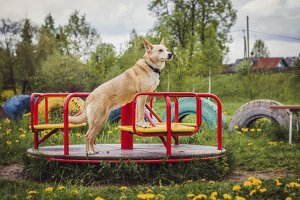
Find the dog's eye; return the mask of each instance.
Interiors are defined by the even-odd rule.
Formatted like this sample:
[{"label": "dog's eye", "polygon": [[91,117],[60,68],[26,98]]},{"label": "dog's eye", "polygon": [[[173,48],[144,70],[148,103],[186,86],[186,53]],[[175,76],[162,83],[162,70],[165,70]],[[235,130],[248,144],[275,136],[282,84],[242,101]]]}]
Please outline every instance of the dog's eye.
[{"label": "dog's eye", "polygon": [[163,52],[163,49],[159,49],[159,52]]}]

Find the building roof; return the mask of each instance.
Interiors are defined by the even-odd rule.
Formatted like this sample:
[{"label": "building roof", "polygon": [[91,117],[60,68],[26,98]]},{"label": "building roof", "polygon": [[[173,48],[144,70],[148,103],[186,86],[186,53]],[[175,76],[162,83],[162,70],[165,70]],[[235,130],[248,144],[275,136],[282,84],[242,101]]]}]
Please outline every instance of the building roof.
[{"label": "building roof", "polygon": [[254,64],[253,65],[253,69],[256,70],[260,69],[269,70],[275,69],[281,62],[285,62],[283,57],[274,57],[270,58],[257,58]]}]

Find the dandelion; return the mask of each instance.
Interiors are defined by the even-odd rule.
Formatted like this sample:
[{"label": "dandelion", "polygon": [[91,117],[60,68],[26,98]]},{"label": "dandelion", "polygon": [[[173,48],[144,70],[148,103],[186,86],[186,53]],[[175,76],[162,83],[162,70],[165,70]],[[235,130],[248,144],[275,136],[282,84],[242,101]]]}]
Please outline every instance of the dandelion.
[{"label": "dandelion", "polygon": [[19,142],[18,138],[16,141],[15,139],[15,143],[19,143]]},{"label": "dandelion", "polygon": [[252,146],[254,144],[250,142],[249,144],[248,142],[248,146]]},{"label": "dandelion", "polygon": [[66,188],[64,186],[60,185],[56,188],[59,190],[64,190]]},{"label": "dandelion", "polygon": [[199,200],[203,199],[207,199],[207,196],[204,194],[200,194],[196,196],[192,199],[194,200],[198,200],[199,198]]},{"label": "dandelion", "polygon": [[153,190],[149,188],[148,190],[147,188],[147,193],[153,193]]},{"label": "dandelion", "polygon": [[153,194],[143,194],[141,193],[137,195],[137,198],[142,199],[146,199],[146,200],[154,198],[156,196]]},{"label": "dandelion", "polygon": [[254,190],[253,190],[250,192],[250,196],[252,196],[258,191]]},{"label": "dandelion", "polygon": [[11,145],[13,143],[10,141],[6,141],[7,146],[8,145]]},{"label": "dandelion", "polygon": [[269,141],[268,144],[271,145],[277,145],[277,142],[275,142]]},{"label": "dandelion", "polygon": [[212,192],[210,196],[210,199],[212,200],[216,200],[217,198],[216,199],[217,193],[218,192]]},{"label": "dandelion", "polygon": [[250,132],[255,132],[255,130],[256,129],[252,128],[251,127]]},{"label": "dandelion", "polygon": [[38,192],[34,190],[32,190],[27,193],[27,194],[32,196],[37,194]]},{"label": "dandelion", "polygon": [[128,188],[126,186],[122,186],[121,188],[120,186],[120,190],[123,192],[127,190]]},{"label": "dandelion", "polygon": [[251,186],[253,184],[249,181],[245,181],[243,185],[247,187]]},{"label": "dandelion", "polygon": [[238,185],[234,185],[236,186],[233,186],[232,190],[234,191],[238,191],[242,188]]},{"label": "dandelion", "polygon": [[76,136],[80,138],[81,136],[81,134],[80,133],[76,133]]},{"label": "dandelion", "polygon": [[286,197],[285,200],[292,200],[292,198],[290,197]]},{"label": "dandelion", "polygon": [[300,186],[300,184],[299,184],[295,182],[292,182],[286,185],[291,188],[299,188]]},{"label": "dandelion", "polygon": [[25,138],[27,136],[24,134],[22,134],[18,137],[21,138]]},{"label": "dandelion", "polygon": [[278,186],[282,185],[282,184],[278,179],[274,179],[275,181],[275,185]]},{"label": "dandelion", "polygon": [[194,194],[190,193],[185,196],[188,198],[192,199],[196,196]]},{"label": "dandelion", "polygon": [[259,128],[256,129],[257,132],[261,132],[261,129]]},{"label": "dandelion", "polygon": [[262,181],[258,179],[255,179],[252,183],[254,184],[252,185],[259,186],[262,184]]},{"label": "dandelion", "polygon": [[98,196],[94,199],[97,200],[104,200],[102,197]]},{"label": "dandelion", "polygon": [[236,196],[236,200],[247,200],[245,198],[240,196]]},{"label": "dandelion", "polygon": [[235,129],[239,129],[239,126],[237,125],[234,126]]},{"label": "dandelion", "polygon": [[242,128],[241,131],[244,132],[248,132],[248,128]]},{"label": "dandelion", "polygon": [[262,193],[266,192],[268,190],[265,188],[261,188],[259,191]]},{"label": "dandelion", "polygon": [[112,132],[113,131],[108,131],[108,134],[111,134]]},{"label": "dandelion", "polygon": [[227,200],[231,200],[232,198],[232,196],[226,193],[224,195],[223,193],[223,198]]},{"label": "dandelion", "polygon": [[48,192],[49,193],[53,192],[53,187],[47,187],[46,189],[45,187],[45,192]]}]

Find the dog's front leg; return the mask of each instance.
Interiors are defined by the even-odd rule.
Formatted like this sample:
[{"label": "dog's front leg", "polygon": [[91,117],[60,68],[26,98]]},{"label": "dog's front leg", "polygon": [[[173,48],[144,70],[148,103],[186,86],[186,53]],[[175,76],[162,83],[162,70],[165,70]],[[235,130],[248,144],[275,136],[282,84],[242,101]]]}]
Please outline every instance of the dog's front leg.
[{"label": "dog's front leg", "polygon": [[145,115],[144,112],[146,101],[148,96],[142,95],[144,96],[139,96],[137,102],[137,110],[136,117],[137,115],[136,125],[140,127],[147,128],[151,127],[150,126],[149,124],[145,122],[144,115]]}]

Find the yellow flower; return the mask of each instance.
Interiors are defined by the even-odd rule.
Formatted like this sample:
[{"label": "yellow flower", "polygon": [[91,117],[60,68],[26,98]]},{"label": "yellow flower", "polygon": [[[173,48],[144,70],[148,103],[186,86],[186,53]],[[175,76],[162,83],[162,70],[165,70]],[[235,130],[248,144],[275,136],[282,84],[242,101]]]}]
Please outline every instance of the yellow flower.
[{"label": "yellow flower", "polygon": [[32,190],[27,193],[27,194],[32,196],[37,194],[38,192],[34,190]]},{"label": "yellow flower", "polygon": [[18,137],[21,138],[25,138],[27,136],[24,134],[22,134]]},{"label": "yellow flower", "polygon": [[232,190],[234,191],[238,191],[242,188],[238,185],[234,185],[236,186],[233,186]]},{"label": "yellow flower", "polygon": [[250,196],[252,196],[258,191],[254,190],[253,190],[250,192]]},{"label": "yellow flower", "polygon": [[153,190],[149,188],[148,190],[147,188],[147,193],[153,193]]},{"label": "yellow flower", "polygon": [[277,142],[275,142],[269,141],[268,144],[271,145],[277,145]]},{"label": "yellow flower", "polygon": [[94,199],[97,200],[104,200],[102,197],[98,196]]},{"label": "yellow flower", "polygon": [[247,128],[242,128],[241,131],[244,132],[248,132],[249,129]]},{"label": "yellow flower", "polygon": [[216,182],[214,181],[209,181],[210,184],[214,184]]},{"label": "yellow flower", "polygon": [[245,181],[243,185],[247,187],[251,186],[253,184],[249,181]]},{"label": "yellow flower", "polygon": [[259,190],[262,194],[263,193],[267,191],[267,189],[265,188],[263,188]]},{"label": "yellow flower", "polygon": [[191,199],[195,197],[195,195],[191,193],[190,193],[186,195],[186,197]]},{"label": "yellow flower", "polygon": [[64,186],[60,185],[56,188],[59,190],[64,190],[66,188]]},{"label": "yellow flower", "polygon": [[282,185],[282,183],[279,183],[281,182],[277,179],[273,179],[275,180],[275,185],[278,186]]},{"label": "yellow flower", "polygon": [[295,182],[290,182],[292,183],[287,184],[287,186],[292,188],[296,188],[300,187],[300,184],[299,184]]},{"label": "yellow flower", "polygon": [[257,132],[261,132],[261,129],[259,128],[256,129]]},{"label": "yellow flower", "polygon": [[207,199],[207,196],[204,194],[200,194],[196,196],[192,199],[195,200],[201,199],[199,200],[203,199]]},{"label": "yellow flower", "polygon": [[247,200],[245,198],[240,196],[236,196],[236,200]]},{"label": "yellow flower", "polygon": [[223,193],[223,198],[227,200],[231,200],[232,199],[231,195],[230,195],[226,193],[224,195]]},{"label": "yellow flower", "polygon": [[16,141],[15,139],[15,143],[19,143],[19,142],[18,138]]},{"label": "yellow flower", "polygon": [[285,200],[292,200],[292,198],[290,197],[286,197]]},{"label": "yellow flower", "polygon": [[251,132],[255,132],[255,129],[253,128],[250,129]]},{"label": "yellow flower", "polygon": [[234,126],[235,129],[239,129],[239,126],[237,125]]},{"label": "yellow flower", "polygon": [[119,189],[124,192],[125,191],[128,189],[126,186],[123,186]]},{"label": "yellow flower", "polygon": [[141,194],[141,193],[137,195],[137,198],[142,199],[151,199],[155,197],[155,195],[153,194]]},{"label": "yellow flower", "polygon": [[250,142],[249,144],[248,142],[248,146],[252,146],[254,144]]},{"label": "yellow flower", "polygon": [[255,179],[252,183],[254,184],[252,185],[259,186],[262,184],[262,181],[258,179]]},{"label": "yellow flower", "polygon": [[11,145],[13,143],[10,141],[6,141],[7,146],[8,145]]},{"label": "yellow flower", "polygon": [[111,134],[112,132],[113,131],[108,131],[108,134]]},{"label": "yellow flower", "polygon": [[49,193],[53,192],[53,187],[47,187],[46,189],[45,187],[45,192],[48,192]]},{"label": "yellow flower", "polygon": [[217,192],[212,192],[210,196],[210,200],[217,200],[216,195],[217,197]]}]

